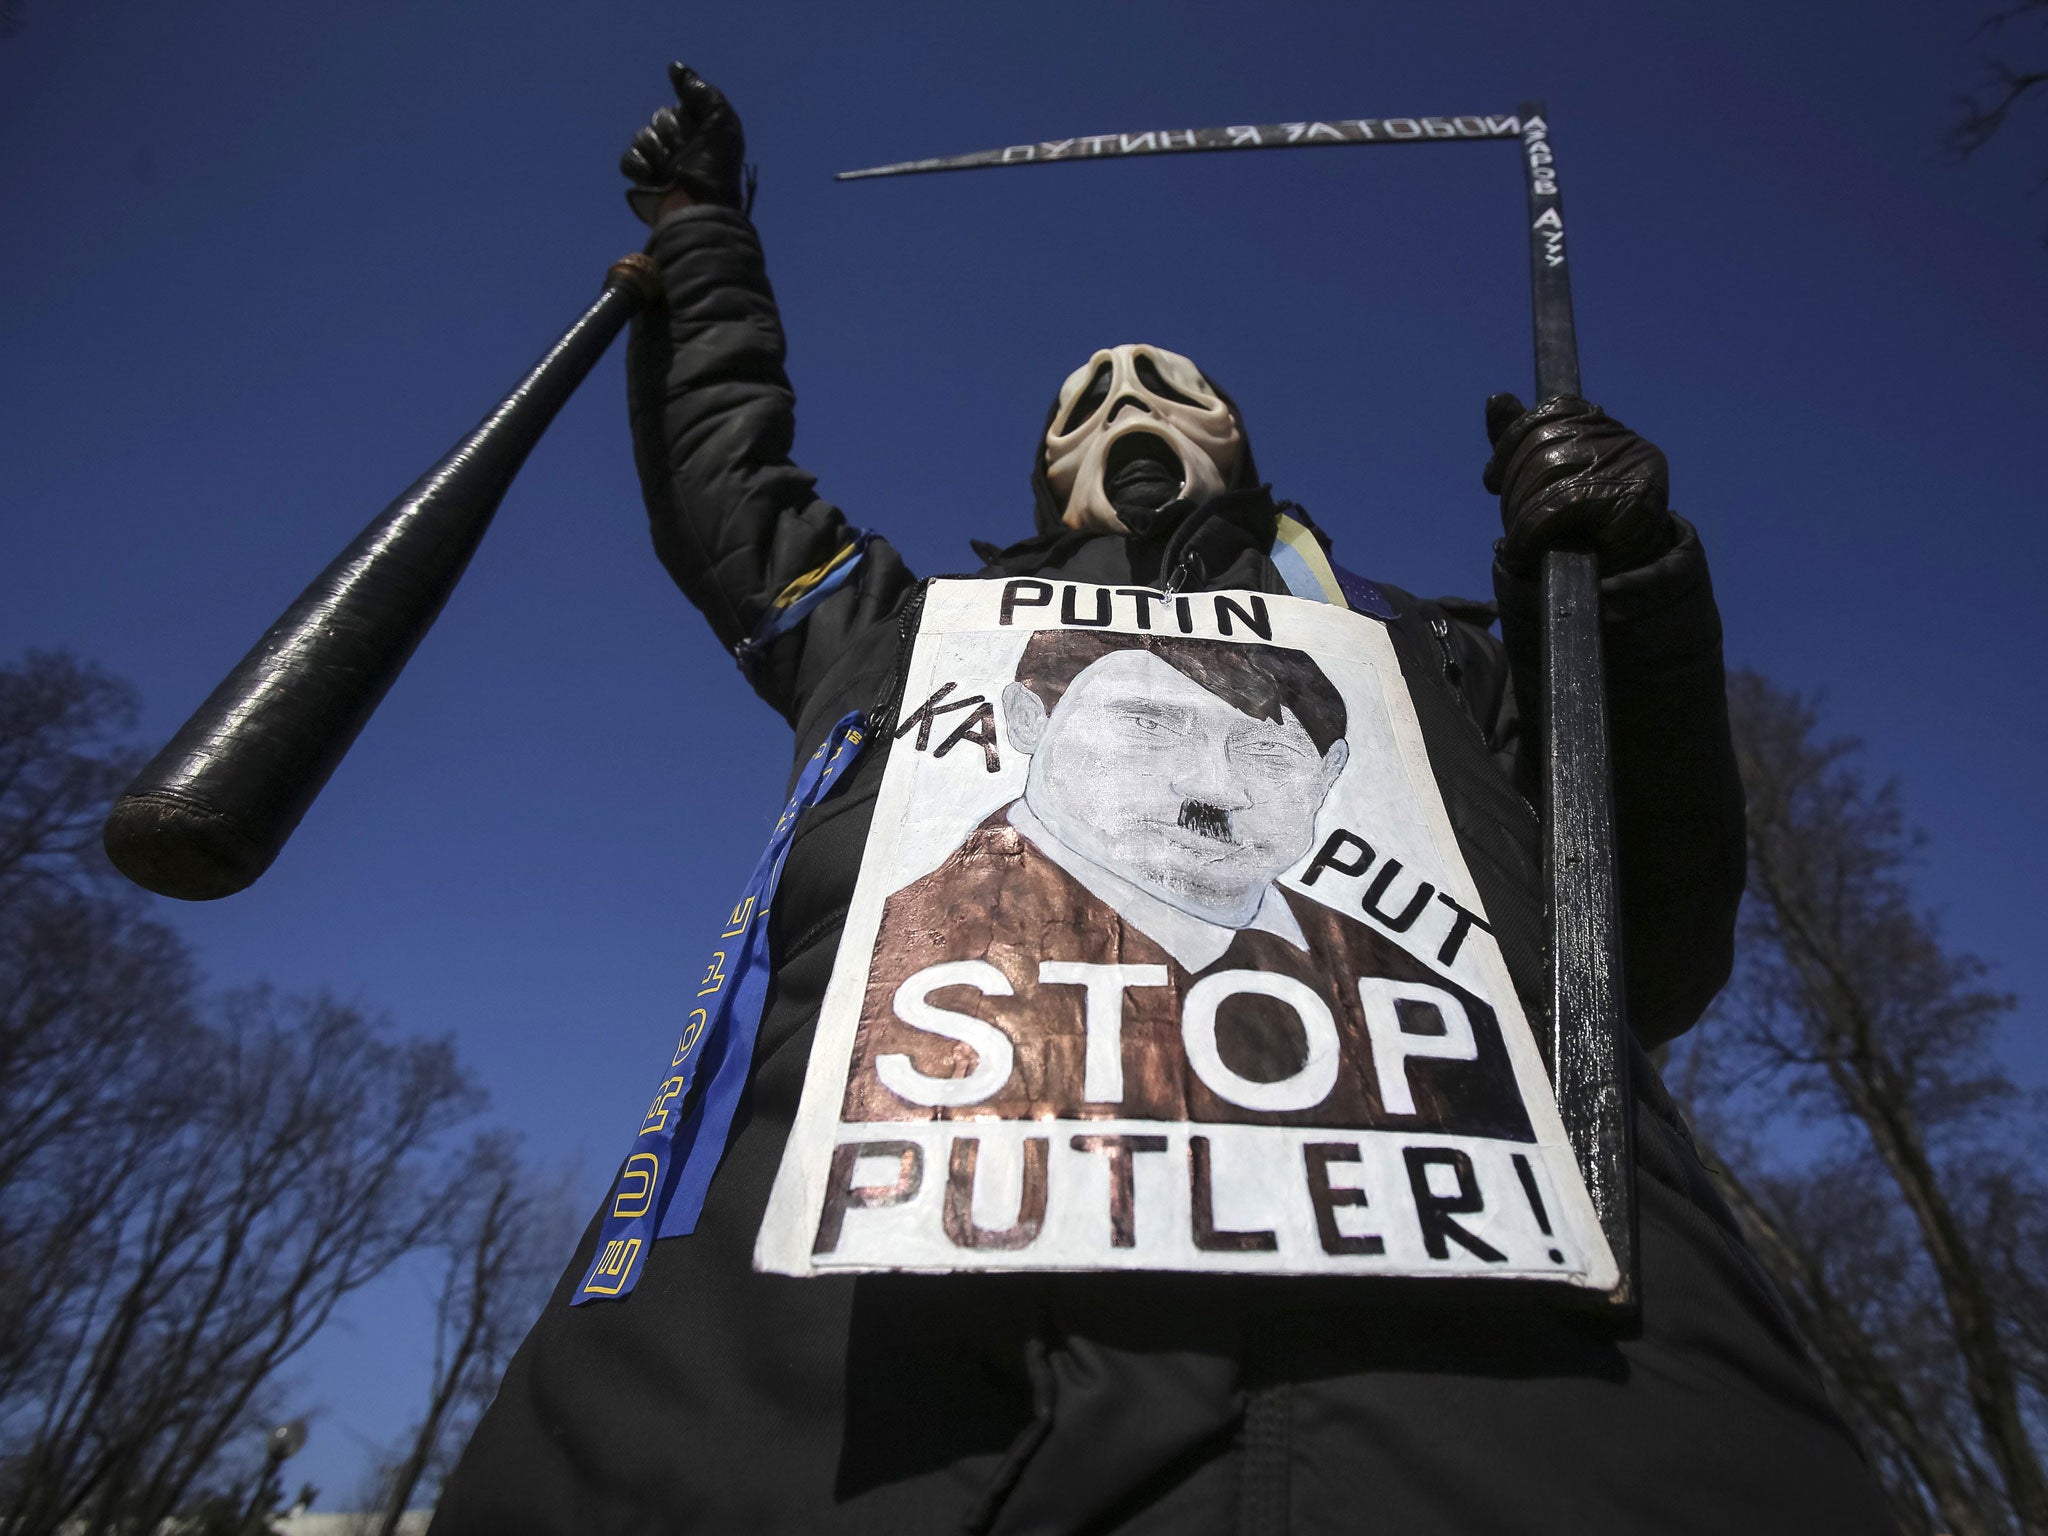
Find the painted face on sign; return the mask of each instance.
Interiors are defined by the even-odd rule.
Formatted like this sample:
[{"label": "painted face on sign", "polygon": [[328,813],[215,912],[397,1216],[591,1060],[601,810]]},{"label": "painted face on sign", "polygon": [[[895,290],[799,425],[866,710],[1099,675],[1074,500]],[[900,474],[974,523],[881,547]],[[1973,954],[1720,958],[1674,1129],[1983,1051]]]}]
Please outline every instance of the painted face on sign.
[{"label": "painted face on sign", "polygon": [[1049,716],[1037,695],[1020,683],[1009,684],[1002,696],[1009,737],[1030,759],[1024,798],[1031,812],[1069,848],[1184,912],[1219,925],[1242,928],[1256,915],[1273,880],[1311,847],[1317,813],[1348,758],[1341,737],[1323,754],[1290,710],[1273,721],[1251,716],[1149,652],[1125,649],[1095,661],[1073,679]]}]

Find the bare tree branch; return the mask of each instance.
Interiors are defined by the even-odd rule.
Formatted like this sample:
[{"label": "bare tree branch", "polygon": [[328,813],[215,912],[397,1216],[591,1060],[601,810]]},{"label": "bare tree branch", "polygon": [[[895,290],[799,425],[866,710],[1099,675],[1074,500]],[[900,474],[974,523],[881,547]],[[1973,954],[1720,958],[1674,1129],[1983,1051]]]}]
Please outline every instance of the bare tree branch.
[{"label": "bare tree branch", "polygon": [[107,800],[133,766],[116,737],[129,703],[120,686],[66,657],[36,657],[0,672],[0,1534],[150,1532],[202,1494],[219,1505],[222,1470],[274,1412],[277,1375],[351,1293],[441,1235],[465,1194],[439,1148],[481,1102],[446,1042],[398,1039],[387,1025],[331,998],[285,999],[263,988],[203,999],[184,946],[102,876],[96,831]]},{"label": "bare tree branch", "polygon": [[60,652],[30,652],[21,664],[0,668],[0,898],[23,884],[56,884],[70,889],[86,876],[98,878],[112,874],[98,850],[100,824],[116,793],[139,767],[140,757],[120,740],[132,725],[137,704],[131,688],[90,665]]},{"label": "bare tree branch", "polygon": [[1683,1072],[1703,1120],[1754,1125],[1789,1110],[1813,1153],[1802,1166],[1770,1168],[1755,1135],[1727,1140],[1729,1196],[1886,1468],[1904,1519],[1922,1494],[1950,1531],[2048,1531],[2048,1480],[2032,1438],[2027,1393],[2037,1393],[2033,1334],[2021,1312],[2044,1299],[2027,1272],[2042,1225],[2016,1214],[2046,1207],[2030,1160],[2015,1148],[2020,1096],[1989,1046],[2014,1000],[1986,985],[1986,964],[1947,945],[1935,917],[1914,905],[1908,877],[1920,841],[1904,822],[1895,785],[1867,783],[1854,767],[1855,744],[1821,739],[1813,705],[1746,673],[1730,679],[1731,717],[1749,803],[1750,887],[1744,903],[1736,979],[1687,1059]]},{"label": "bare tree branch", "polygon": [[[2033,62],[2021,66],[2004,59],[1986,59],[1984,83],[1955,99],[1956,115],[1946,136],[1949,150],[1961,160],[1974,155],[2011,125],[2016,109],[2029,100],[2048,102],[2048,50],[2038,40],[2035,47],[2040,56]],[[1999,34],[2016,21],[2048,21],[2048,0],[2021,0],[1989,15],[1976,30],[1979,36]],[[2048,174],[2039,184],[2048,185]]]},{"label": "bare tree branch", "polygon": [[489,1400],[512,1353],[545,1300],[575,1237],[575,1216],[564,1181],[540,1186],[520,1163],[515,1142],[499,1135],[477,1141],[462,1183],[469,1198],[446,1232],[444,1269],[436,1301],[434,1357],[426,1409],[407,1446],[382,1478],[377,1536],[395,1536],[400,1520],[423,1483],[435,1482]]},{"label": "bare tree branch", "polygon": [[1961,156],[1968,157],[1984,146],[2005,126],[2012,109],[2032,92],[2048,83],[2048,70],[2017,71],[2006,65],[1994,64],[1991,68],[1991,81],[1977,93],[1957,97],[1958,118],[1950,133],[1951,147]]}]

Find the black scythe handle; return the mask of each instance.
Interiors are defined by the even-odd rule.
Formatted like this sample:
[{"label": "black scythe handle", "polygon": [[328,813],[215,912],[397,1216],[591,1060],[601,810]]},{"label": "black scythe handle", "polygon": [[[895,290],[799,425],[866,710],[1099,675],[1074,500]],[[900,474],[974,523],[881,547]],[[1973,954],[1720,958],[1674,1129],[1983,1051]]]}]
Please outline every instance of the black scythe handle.
[{"label": "black scythe handle", "polygon": [[[1597,564],[1591,553],[1552,551],[1544,557],[1541,575],[1544,822],[1553,1082],[1559,1111],[1620,1274],[1612,1305],[1631,1315],[1638,1305],[1633,1105],[1629,1087],[1618,886]],[[1581,393],[1557,164],[1542,103],[1525,103],[1519,110],[1528,193],[1533,315],[1538,399]]]},{"label": "black scythe handle", "polygon": [[491,414],[391,505],[313,581],[122,795],[108,818],[102,838],[112,862],[130,879],[159,894],[196,901],[229,895],[249,885],[268,867],[439,613],[529,451],[629,318],[661,295],[658,275],[648,258],[636,254],[613,264],[602,292]]}]

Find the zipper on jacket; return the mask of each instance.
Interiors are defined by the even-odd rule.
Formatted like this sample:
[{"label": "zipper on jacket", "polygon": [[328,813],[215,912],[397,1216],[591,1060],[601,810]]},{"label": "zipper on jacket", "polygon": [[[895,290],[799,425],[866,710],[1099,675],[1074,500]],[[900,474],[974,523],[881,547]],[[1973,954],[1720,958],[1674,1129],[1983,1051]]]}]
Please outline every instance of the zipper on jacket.
[{"label": "zipper on jacket", "polygon": [[899,616],[897,641],[890,679],[885,693],[867,713],[868,728],[873,735],[884,735],[893,730],[901,702],[917,631],[931,578],[921,578],[907,599]]},{"label": "zipper on jacket", "polygon": [[1467,705],[1462,688],[1462,668],[1457,661],[1450,642],[1450,625],[1447,619],[1439,615],[1429,618],[1429,628],[1436,640],[1441,655],[1443,675],[1452,692],[1457,698],[1461,706]]},{"label": "zipper on jacket", "polygon": [[[1457,714],[1483,753],[1491,758],[1494,749],[1485,726],[1475,717],[1462,688],[1462,670],[1450,641],[1451,630],[1449,620],[1439,614],[1428,619],[1428,627],[1437,644],[1441,658],[1443,682],[1458,705]],[[1517,791],[1511,798],[1533,823],[1541,825],[1540,813]]]}]

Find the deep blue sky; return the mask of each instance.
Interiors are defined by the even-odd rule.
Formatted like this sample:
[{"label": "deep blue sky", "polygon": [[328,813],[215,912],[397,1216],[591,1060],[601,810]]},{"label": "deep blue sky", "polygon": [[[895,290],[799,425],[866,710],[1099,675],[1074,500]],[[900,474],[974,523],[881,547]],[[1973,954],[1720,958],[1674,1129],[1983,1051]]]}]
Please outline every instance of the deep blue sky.
[{"label": "deep blue sky", "polygon": [[[1863,737],[1931,834],[1923,890],[2024,1001],[2013,1050],[2037,1082],[2048,1058],[2030,1024],[2044,990],[2042,736],[2043,427],[2048,420],[2048,199],[2027,194],[2048,156],[2041,112],[1967,165],[1941,152],[1952,97],[1981,75],[1970,0],[1676,4],[979,5],[85,4],[9,0],[25,29],[0,45],[0,653],[68,645],[137,683],[160,741],[334,551],[488,407],[642,236],[621,200],[614,161],[682,56],[732,94],[762,169],[758,217],[791,340],[801,460],[858,522],[887,531],[925,572],[968,566],[966,540],[1028,530],[1027,456],[1051,390],[1097,345],[1148,339],[1192,354],[1243,402],[1263,471],[1336,533],[1345,563],[1421,592],[1484,593],[1494,511],[1480,489],[1482,398],[1529,381],[1520,173],[1510,146],[1206,157],[834,186],[833,170],[1076,133],[1345,116],[1508,111],[1526,95],[1548,97],[1570,217],[1586,391],[1668,449],[1676,498],[1711,550],[1733,661],[1829,694],[1833,724]],[[270,876],[226,903],[166,910],[219,980],[337,986],[422,1031],[448,1031],[542,1158],[582,1163],[579,1198],[594,1203],[675,1035],[684,983],[774,815],[791,744],[651,558],[630,466],[618,360],[608,359],[535,454],[450,609]],[[421,1290],[397,1282],[306,1364],[303,1398],[332,1405],[295,1469],[347,1501],[370,1440],[395,1435],[418,1407]]]}]

